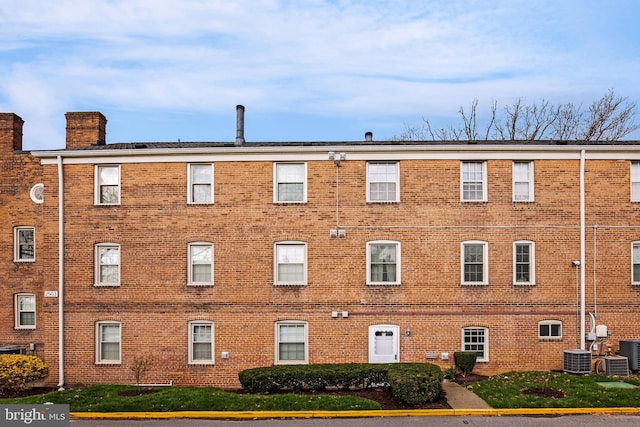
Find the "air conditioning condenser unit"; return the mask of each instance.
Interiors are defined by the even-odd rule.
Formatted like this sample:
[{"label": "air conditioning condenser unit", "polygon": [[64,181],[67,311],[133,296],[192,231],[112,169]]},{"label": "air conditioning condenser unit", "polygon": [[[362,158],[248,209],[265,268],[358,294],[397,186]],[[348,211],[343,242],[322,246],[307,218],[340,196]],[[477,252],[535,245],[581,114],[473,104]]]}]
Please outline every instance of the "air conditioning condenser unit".
[{"label": "air conditioning condenser unit", "polygon": [[587,374],[591,373],[592,363],[592,356],[590,351],[580,349],[564,350],[564,361],[563,368],[564,372],[580,374]]}]

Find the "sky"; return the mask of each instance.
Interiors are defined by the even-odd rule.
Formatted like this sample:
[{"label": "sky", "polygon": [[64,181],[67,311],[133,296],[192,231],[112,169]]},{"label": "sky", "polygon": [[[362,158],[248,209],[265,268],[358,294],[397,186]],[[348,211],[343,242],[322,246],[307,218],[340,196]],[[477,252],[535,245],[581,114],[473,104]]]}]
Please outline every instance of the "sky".
[{"label": "sky", "polygon": [[[23,147],[26,151],[65,148],[65,112],[100,111],[107,117],[107,142],[235,141],[237,104],[245,105],[245,137],[247,141],[359,141],[370,130],[375,140],[386,140],[427,119],[437,128],[460,123],[459,109],[477,100],[480,122],[494,101],[502,108],[520,98],[526,105],[543,100],[559,105],[569,102],[586,107],[612,90],[632,103],[640,103],[640,2],[633,0],[433,0],[429,1],[371,0],[5,0],[0,3],[0,111],[16,113],[24,120]],[[640,130],[625,139],[640,139]]]}]

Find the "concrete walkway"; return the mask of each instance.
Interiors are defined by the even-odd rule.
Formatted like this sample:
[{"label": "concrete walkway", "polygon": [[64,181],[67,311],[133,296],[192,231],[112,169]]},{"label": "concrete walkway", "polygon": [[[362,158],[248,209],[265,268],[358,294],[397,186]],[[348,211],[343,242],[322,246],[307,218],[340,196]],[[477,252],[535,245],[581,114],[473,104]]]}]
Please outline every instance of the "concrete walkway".
[{"label": "concrete walkway", "polygon": [[443,383],[443,390],[448,403],[452,409],[491,409],[491,407],[482,399],[474,393],[470,391],[465,387],[454,382],[446,380]]}]

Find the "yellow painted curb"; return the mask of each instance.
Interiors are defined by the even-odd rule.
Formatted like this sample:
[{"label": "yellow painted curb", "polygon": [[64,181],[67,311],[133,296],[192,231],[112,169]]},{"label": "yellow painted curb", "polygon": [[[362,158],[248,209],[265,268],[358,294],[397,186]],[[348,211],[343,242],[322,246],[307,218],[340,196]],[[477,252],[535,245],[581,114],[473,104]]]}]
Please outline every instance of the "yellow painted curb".
[{"label": "yellow painted curb", "polygon": [[623,408],[528,408],[506,409],[435,409],[413,410],[371,410],[349,411],[186,411],[164,412],[115,412],[111,413],[77,412],[70,412],[70,419],[176,419],[182,418],[203,419],[282,419],[305,418],[354,418],[377,417],[400,417],[457,416],[486,416],[509,415],[567,415],[590,414],[613,414],[640,415],[640,408]]}]

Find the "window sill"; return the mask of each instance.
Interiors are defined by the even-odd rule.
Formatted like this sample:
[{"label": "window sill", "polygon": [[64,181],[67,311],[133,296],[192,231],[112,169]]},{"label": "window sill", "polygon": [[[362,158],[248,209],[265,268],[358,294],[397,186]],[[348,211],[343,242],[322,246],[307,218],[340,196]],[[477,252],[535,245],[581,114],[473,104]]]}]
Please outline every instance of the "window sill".
[{"label": "window sill", "polygon": [[489,285],[489,283],[485,283],[469,282],[464,282],[460,284],[463,287],[488,287]]},{"label": "window sill", "polygon": [[400,201],[399,200],[395,201],[374,201],[368,200],[365,202],[369,205],[395,205],[400,204]]},{"label": "window sill", "polygon": [[103,361],[99,361],[94,363],[96,364],[94,365],[101,366],[120,366],[122,362],[118,361],[107,361],[101,362]]},{"label": "window sill", "polygon": [[399,282],[392,282],[388,283],[382,282],[372,282],[370,283],[366,283],[367,286],[372,287],[397,287],[401,286],[401,283]]},{"label": "window sill", "polygon": [[209,366],[215,366],[215,362],[213,361],[207,361],[199,362],[191,361],[187,364],[192,367]]},{"label": "window sill", "polygon": [[26,263],[35,263],[35,259],[14,259],[13,262],[16,263],[21,263],[19,264]]},{"label": "window sill", "polygon": [[18,326],[13,328],[15,329],[13,330],[22,331],[27,331],[36,330],[36,326]]},{"label": "window sill", "polygon": [[97,283],[99,284],[94,284],[93,287],[98,288],[119,288],[120,286],[120,284],[101,284]]},{"label": "window sill", "polygon": [[200,288],[203,287],[212,287],[215,285],[212,283],[187,283],[187,286],[190,287]]},{"label": "window sill", "polygon": [[536,283],[534,282],[516,282],[512,285],[515,287],[532,287],[536,286]]},{"label": "window sill", "polygon": [[274,283],[274,287],[306,287],[307,285],[307,283]]},{"label": "window sill", "polygon": [[275,201],[272,203],[276,206],[304,206],[308,204],[306,201],[293,201],[289,202],[279,201]]}]

